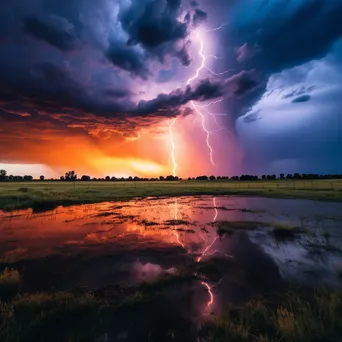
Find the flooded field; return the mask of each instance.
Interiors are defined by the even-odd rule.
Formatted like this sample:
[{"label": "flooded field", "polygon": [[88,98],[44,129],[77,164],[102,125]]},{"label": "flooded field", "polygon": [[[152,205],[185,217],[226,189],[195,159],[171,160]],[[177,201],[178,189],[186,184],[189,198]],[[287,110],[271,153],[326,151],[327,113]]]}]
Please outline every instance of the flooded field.
[{"label": "flooded field", "polygon": [[[199,321],[220,315],[227,306],[267,293],[283,291],[292,284],[338,288],[342,285],[342,204],[301,200],[198,196],[200,197],[151,198],[120,202],[112,202],[58,208],[52,211],[37,213],[28,210],[0,213],[0,266],[9,266],[19,271],[22,276],[19,292],[30,293],[41,291],[101,291],[105,293],[125,293],[131,289],[168,280],[168,285],[163,288],[161,298],[156,305],[148,308],[153,322],[160,320],[167,331],[181,331],[186,325],[188,333],[181,341],[194,340],[193,328]],[[106,341],[129,340],[130,334],[127,327]]]}]

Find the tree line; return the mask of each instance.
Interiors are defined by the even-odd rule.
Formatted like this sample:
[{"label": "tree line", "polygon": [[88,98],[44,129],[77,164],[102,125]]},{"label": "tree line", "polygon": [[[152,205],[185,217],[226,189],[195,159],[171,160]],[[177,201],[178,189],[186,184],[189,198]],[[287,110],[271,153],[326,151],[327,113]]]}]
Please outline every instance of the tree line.
[{"label": "tree line", "polygon": [[[38,179],[34,179],[31,175],[20,176],[8,175],[6,170],[0,170],[0,181],[29,181],[38,180],[42,181],[46,180],[51,181],[123,181],[178,181],[183,179],[176,176],[168,175],[170,176],[161,176],[157,178],[143,178],[135,176],[136,177],[122,177],[120,178],[108,176],[101,178],[92,177],[88,175],[83,175],[79,178],[75,171],[69,171],[58,179],[52,178],[47,179],[43,174]],[[280,179],[281,180],[306,180],[329,179],[342,179],[342,174],[329,174],[323,175],[317,174],[295,173],[286,175],[282,173],[278,176],[274,174],[270,175],[262,175],[261,177],[254,175],[244,175],[228,177],[229,176],[220,176],[216,177],[212,175],[210,176],[202,175],[204,176],[190,177],[187,178],[188,181],[207,181],[222,180],[245,181],[272,180]]]}]

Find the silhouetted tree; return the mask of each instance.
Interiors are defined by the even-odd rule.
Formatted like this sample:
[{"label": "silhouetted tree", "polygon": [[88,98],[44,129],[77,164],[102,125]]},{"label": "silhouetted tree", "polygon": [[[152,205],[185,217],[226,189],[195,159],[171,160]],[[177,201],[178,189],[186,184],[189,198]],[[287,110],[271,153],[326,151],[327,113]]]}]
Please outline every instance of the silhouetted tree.
[{"label": "silhouetted tree", "polygon": [[165,180],[164,176],[160,176],[159,179],[160,181],[164,181]]},{"label": "silhouetted tree", "polygon": [[258,176],[250,175],[242,175],[241,177],[240,175],[240,180],[243,181],[253,181],[258,180]]},{"label": "silhouetted tree", "polygon": [[24,181],[32,181],[33,179],[34,178],[30,175],[25,175],[23,178]]},{"label": "silhouetted tree", "polygon": [[285,179],[285,176],[282,172],[280,175],[280,179]]},{"label": "silhouetted tree", "polygon": [[82,175],[81,180],[82,181],[90,181],[91,179],[91,177],[87,175]]},{"label": "silhouetted tree", "polygon": [[65,176],[65,180],[68,181],[75,181],[77,178],[77,173],[76,175],[75,171],[68,171],[70,172],[66,172]]},{"label": "silhouetted tree", "polygon": [[196,177],[196,180],[207,181],[208,180],[208,176],[200,176]]},{"label": "silhouetted tree", "polygon": [[262,180],[266,180],[267,176],[266,175],[262,175]]},{"label": "silhouetted tree", "polygon": [[106,181],[110,181],[110,176],[106,176],[105,179]]},{"label": "silhouetted tree", "polygon": [[178,177],[176,176],[170,175],[166,177],[165,180],[168,181],[178,181]]},{"label": "silhouetted tree", "polygon": [[65,177],[64,176],[60,176],[60,180],[63,181],[65,180]]},{"label": "silhouetted tree", "polygon": [[211,180],[216,180],[216,177],[212,175],[208,178]]},{"label": "silhouetted tree", "polygon": [[301,179],[302,178],[300,174],[299,173],[295,173],[293,177],[293,179]]},{"label": "silhouetted tree", "polygon": [[6,170],[2,169],[0,171],[0,181],[2,181],[6,180],[7,172]]},{"label": "silhouetted tree", "polygon": [[42,180],[43,182],[45,178],[42,174],[40,177],[41,182]]}]

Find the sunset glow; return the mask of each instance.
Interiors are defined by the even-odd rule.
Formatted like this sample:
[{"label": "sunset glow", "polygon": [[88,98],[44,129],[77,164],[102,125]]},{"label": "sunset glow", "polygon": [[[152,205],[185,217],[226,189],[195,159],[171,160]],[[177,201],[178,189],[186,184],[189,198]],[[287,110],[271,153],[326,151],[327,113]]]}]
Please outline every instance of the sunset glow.
[{"label": "sunset glow", "polygon": [[[299,172],[314,172],[313,167],[319,167],[322,172],[339,172],[341,159],[334,156],[342,136],[339,122],[342,31],[334,18],[342,12],[339,0],[324,2],[321,9],[304,0],[287,4],[286,11],[280,14],[281,2],[254,0],[252,5],[246,7],[246,0],[231,2],[138,0],[116,2],[99,0],[98,4],[78,2],[74,5],[64,2],[50,8],[43,0],[37,0],[31,9],[24,1],[10,5],[0,15],[2,25],[0,29],[0,137],[0,162],[11,173],[38,175],[44,171],[39,167],[32,169],[25,165],[43,165],[46,177],[57,177],[72,169],[79,173],[96,177],[113,176],[117,174],[148,177],[174,175],[185,177],[203,174],[224,175]],[[309,26],[320,39],[306,39]],[[330,25],[321,32],[316,32],[323,21]],[[311,9],[313,13],[308,22],[303,13]],[[290,23],[285,31],[280,28],[282,22]],[[295,140],[301,142],[289,148],[288,143]],[[327,127],[321,130],[321,119]]]}]

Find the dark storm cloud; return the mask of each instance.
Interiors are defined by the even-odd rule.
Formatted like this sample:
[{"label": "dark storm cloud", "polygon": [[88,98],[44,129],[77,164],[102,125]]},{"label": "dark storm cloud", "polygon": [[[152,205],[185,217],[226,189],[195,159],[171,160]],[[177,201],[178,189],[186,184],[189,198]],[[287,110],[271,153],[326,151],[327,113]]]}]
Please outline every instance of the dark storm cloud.
[{"label": "dark storm cloud", "polygon": [[342,16],[342,1],[336,0],[324,1],[320,0],[290,1],[256,1],[252,4],[246,0],[240,2],[235,13],[234,21],[231,27],[230,35],[234,43],[239,47],[246,43],[252,45],[256,44],[260,47],[259,51],[255,56],[254,66],[258,66],[270,72],[278,72],[285,68],[289,68],[313,59],[321,58],[328,52],[332,45],[342,34],[341,20]]},{"label": "dark storm cloud", "polygon": [[174,113],[178,111],[180,106],[186,105],[189,101],[199,101],[201,102],[212,99],[217,98],[223,95],[223,87],[224,87],[222,83],[213,83],[208,79],[203,80],[192,90],[190,86],[187,87],[185,91],[178,89],[174,91],[169,94],[159,94],[154,100],[148,101],[140,101],[137,108],[137,112],[147,114],[151,113],[155,113],[159,110],[162,114],[164,110],[166,115],[170,115],[170,113]]},{"label": "dark storm cloud", "polygon": [[[12,0],[0,14],[0,107],[2,120],[8,120],[11,116],[37,123],[43,116],[51,124],[73,127],[84,127],[82,120],[99,121],[116,120],[118,127],[128,127],[131,131],[138,125],[147,125],[159,117],[172,117],[180,113],[180,107],[195,99],[201,101],[221,95],[221,84],[208,81],[201,82],[195,87],[172,91],[168,94],[160,94],[148,101],[140,101],[141,91],[136,84],[141,85],[144,93],[148,87],[148,82],[155,82],[155,76],[161,69],[165,69],[164,63],[174,63],[176,71],[179,64],[189,66],[191,62],[189,34],[194,25],[204,20],[207,16],[199,7],[193,8],[187,2],[179,0],[141,0],[125,1],[99,0],[95,3],[81,0],[35,0],[30,3],[18,0]],[[188,12],[191,18],[186,22],[181,19]]]},{"label": "dark storm cloud", "polygon": [[262,81],[258,79],[256,74],[254,70],[249,70],[251,71],[242,71],[239,73],[230,77],[227,81],[234,95],[238,96],[242,96],[259,88]]},{"label": "dark storm cloud", "polygon": [[130,47],[125,45],[121,45],[120,43],[116,42],[111,42],[109,47],[105,54],[108,59],[116,66],[123,70],[130,72],[133,76],[140,76],[141,78],[146,80],[151,73],[150,72],[146,63],[146,57],[134,49]]},{"label": "dark storm cloud", "polygon": [[[205,1],[199,3],[210,16],[213,12],[218,16],[222,13],[220,21],[215,24],[210,23],[210,27],[214,27],[221,23],[225,23],[224,27],[214,35],[220,35],[220,53],[224,58],[215,62],[220,69],[235,69],[236,74],[254,69],[259,74],[258,79],[247,80],[243,79],[241,89],[236,89],[232,92],[239,97],[232,100],[227,100],[224,107],[229,107],[231,116],[226,119],[231,122],[240,116],[245,114],[262,96],[266,89],[267,83],[270,76],[283,70],[294,67],[313,60],[317,60],[325,56],[331,49],[333,45],[342,35],[342,2],[338,0],[323,1],[319,0],[300,0],[296,1],[284,0],[255,0],[219,1],[216,9],[210,9],[209,3],[205,8]],[[303,68],[292,72],[291,77],[294,83],[296,78],[300,80],[307,71]],[[306,94],[310,91],[305,89],[305,93],[300,93],[289,95],[294,98]],[[248,90],[242,98],[245,87]]]},{"label": "dark storm cloud", "polygon": [[254,47],[249,46],[247,43],[244,43],[241,47],[237,49],[236,53],[237,57],[237,61],[240,63],[242,63],[254,57],[255,54],[258,53],[258,49]]},{"label": "dark storm cloud", "polygon": [[124,89],[105,89],[102,94],[98,93],[96,97],[88,91],[82,84],[74,80],[69,70],[60,66],[48,63],[44,63],[35,67],[26,74],[26,79],[23,74],[21,80],[24,82],[11,85],[17,90],[11,92],[10,88],[0,91],[0,99],[3,99],[2,103],[9,110],[18,104],[22,104],[21,110],[35,109],[46,112],[52,111],[53,113],[58,107],[62,113],[65,109],[72,110],[76,113],[85,112],[108,117],[122,117],[129,114],[130,117],[151,115],[154,116],[176,116],[179,112],[179,107],[185,105],[191,100],[204,101],[222,96],[223,83],[214,83],[208,79],[203,80],[196,86],[192,88],[188,86],[185,90],[178,89],[168,94],[160,94],[154,99],[147,101],[140,101],[137,106],[130,99],[131,91]]},{"label": "dark storm cloud", "polygon": [[243,117],[244,122],[249,123],[255,122],[256,121],[260,119],[259,113],[260,115],[261,110],[256,110],[256,111]]},{"label": "dark storm cloud", "polygon": [[108,88],[110,89],[105,89],[103,93],[108,96],[110,97],[119,98],[123,98],[128,97],[132,95],[132,93],[130,90],[122,88],[123,89],[115,88],[117,89]]},{"label": "dark storm cloud", "polygon": [[287,99],[295,97],[300,97],[300,96],[310,92],[315,89],[315,86],[305,87],[303,86],[290,92],[282,96],[283,99]]},{"label": "dark storm cloud", "polygon": [[68,51],[72,50],[76,48],[78,42],[76,37],[72,32],[72,25],[64,18],[60,18],[55,16],[51,16],[48,18],[40,18],[31,16],[23,18],[24,29],[26,33],[36,38],[44,41],[64,51]]},{"label": "dark storm cloud", "polygon": [[309,101],[311,98],[311,96],[306,94],[307,95],[302,95],[293,99],[292,102],[293,103],[300,103]]},{"label": "dark storm cloud", "polygon": [[208,18],[207,13],[199,9],[196,9],[194,12],[193,19],[194,25],[197,26]]},{"label": "dark storm cloud", "polygon": [[[191,60],[189,53],[187,50],[188,42],[188,37],[192,27],[197,25],[205,20],[207,16],[205,12],[197,8],[187,13],[185,21],[181,21],[180,17],[182,13],[182,0],[159,0],[149,1],[143,0],[133,2],[129,8],[121,11],[119,16],[122,27],[129,36],[127,42],[128,50],[130,46],[141,45],[149,55],[155,57],[163,63],[167,56],[172,56],[178,58],[183,65],[189,65]],[[113,55],[110,51],[116,50],[114,45],[107,54],[111,61],[116,62],[109,56]]]}]

